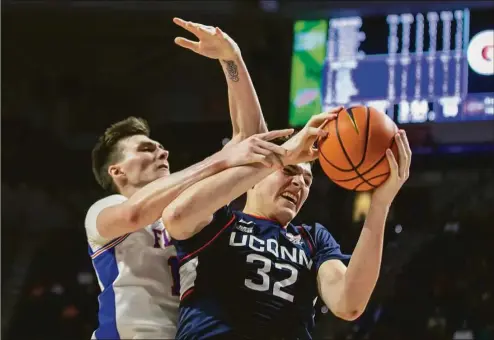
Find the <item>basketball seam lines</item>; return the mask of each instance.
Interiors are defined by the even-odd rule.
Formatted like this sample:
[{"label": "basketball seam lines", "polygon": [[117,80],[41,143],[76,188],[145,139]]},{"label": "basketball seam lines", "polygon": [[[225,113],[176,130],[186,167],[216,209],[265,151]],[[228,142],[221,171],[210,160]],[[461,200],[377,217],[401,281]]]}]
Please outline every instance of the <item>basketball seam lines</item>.
[{"label": "basketball seam lines", "polygon": [[327,163],[334,167],[336,169],[342,172],[351,172],[354,170],[352,169],[344,169],[339,167],[335,165],[330,161],[327,159],[323,152],[320,152],[320,153]]},{"label": "basketball seam lines", "polygon": [[[335,165],[330,161],[329,161],[321,150],[321,155],[327,163],[336,169],[342,172],[348,172],[355,171],[357,174],[357,176],[347,179],[337,180],[339,179],[331,179],[335,182],[348,182],[360,178],[364,180],[352,190],[356,190],[361,184],[366,183],[370,185],[375,188],[377,188],[362,177],[371,171],[379,165],[386,157],[386,155],[384,155],[369,168],[365,171],[363,173],[359,173],[351,161],[348,162],[352,165],[352,169],[343,169]],[[367,146],[369,137],[368,133],[370,125],[370,112],[368,107],[367,109],[368,115],[366,131],[367,134],[366,143],[364,147],[364,155],[362,160],[357,168],[361,166],[361,165],[365,159]],[[389,174],[389,172],[378,175],[371,177],[369,180],[373,179]],[[390,150],[392,148],[395,142],[394,138],[392,138],[390,146]],[[344,150],[340,137],[339,139],[340,144],[342,147]],[[335,130],[338,132],[336,125]],[[343,150],[346,156],[346,152],[347,151]],[[354,109],[352,107],[347,110]],[[335,124],[337,125],[337,120]]]},{"label": "basketball seam lines", "polygon": [[[364,163],[368,146],[369,135],[370,125],[370,111],[369,107],[366,107],[366,114],[367,118],[366,127],[366,138],[364,146],[364,149],[361,161],[356,165],[355,165],[357,169]],[[352,114],[353,116],[353,111]]]},{"label": "basketball seam lines", "polygon": [[[367,174],[374,169],[386,158],[386,154],[384,154],[380,159],[373,164],[370,168],[363,172],[362,171],[362,175],[366,175]],[[342,182],[346,182],[357,179],[359,178],[358,174],[357,176],[347,179],[337,180],[339,179],[331,179],[334,181]],[[393,138],[391,142],[390,149],[393,147],[395,141],[394,138]]]},{"label": "basketball seam lines", "polygon": [[[344,146],[340,135],[338,129],[338,119],[336,119],[336,126],[335,126],[338,139],[341,148],[343,152],[345,157],[350,165],[353,169],[352,169],[358,176],[358,177],[362,179],[362,181],[366,183],[373,188],[377,188],[377,186],[376,186],[371,183],[364,177],[362,175],[358,170],[358,168],[354,165],[347,152]],[[364,146],[364,154],[360,163],[359,166],[362,164],[365,159],[365,155],[367,147],[369,137],[370,119],[370,111],[368,107],[367,106],[366,115],[367,119],[366,132],[366,140]]]},{"label": "basketball seam lines", "polygon": [[[344,169],[337,166],[327,159],[325,155],[321,152],[322,157],[332,166],[336,169],[342,172],[350,172],[355,171],[355,166],[350,161],[352,168],[348,169]],[[364,152],[363,159],[358,163],[357,168],[361,166],[365,158],[365,156],[367,148],[367,139],[366,142],[364,146]],[[367,109],[368,119],[366,129],[366,133],[368,133],[370,125],[370,112],[368,107]],[[336,124],[335,129],[338,135],[338,132],[337,128],[338,122],[338,117],[336,120],[335,126]],[[351,107],[347,109],[347,111],[351,110],[355,107]],[[340,141],[340,145],[342,145],[341,143]],[[355,177],[358,178],[359,176]]]},{"label": "basketball seam lines", "polygon": [[[391,172],[387,172],[385,173],[371,177],[371,178],[368,179],[371,180],[387,175],[391,174],[389,173]],[[361,182],[353,188],[353,191],[358,190],[356,189],[366,182],[363,181]]]}]

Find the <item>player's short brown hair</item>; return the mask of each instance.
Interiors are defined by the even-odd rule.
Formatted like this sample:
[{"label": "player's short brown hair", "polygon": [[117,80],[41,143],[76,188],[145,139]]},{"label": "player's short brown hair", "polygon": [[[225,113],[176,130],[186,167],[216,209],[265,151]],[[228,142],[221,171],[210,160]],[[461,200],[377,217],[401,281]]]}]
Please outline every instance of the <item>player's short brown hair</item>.
[{"label": "player's short brown hair", "polygon": [[122,139],[136,135],[144,135],[149,137],[150,133],[150,129],[147,121],[141,118],[129,117],[128,118],[113,124],[105,130],[104,134],[100,136],[92,151],[92,170],[98,184],[105,190],[111,192],[116,192],[118,191],[112,178],[108,173],[108,167],[118,161],[121,155],[118,144]]}]

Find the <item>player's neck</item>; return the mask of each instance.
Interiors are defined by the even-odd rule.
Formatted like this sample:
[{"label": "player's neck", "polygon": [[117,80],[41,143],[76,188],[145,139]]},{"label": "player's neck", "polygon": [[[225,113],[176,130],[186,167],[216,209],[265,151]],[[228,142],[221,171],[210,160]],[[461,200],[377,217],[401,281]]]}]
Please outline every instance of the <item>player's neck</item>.
[{"label": "player's neck", "polygon": [[128,198],[130,198],[134,193],[140,189],[140,188],[135,187],[131,186],[126,186],[128,187],[123,188],[120,190],[120,194]]},{"label": "player's neck", "polygon": [[281,223],[275,219],[273,219],[273,217],[265,213],[260,209],[258,209],[255,207],[249,206],[249,204],[247,204],[243,210],[242,212],[245,214],[258,218],[267,220],[272,221],[279,224]]},{"label": "player's neck", "polygon": [[266,219],[270,219],[267,215],[263,213],[259,210],[255,209],[252,209],[247,206],[243,209],[243,213],[257,217],[263,218]]},{"label": "player's neck", "polygon": [[269,218],[266,214],[262,212],[262,210],[257,208],[255,205],[249,204],[249,201],[247,201],[245,206],[243,210],[243,213],[250,215],[267,219],[269,219]]}]

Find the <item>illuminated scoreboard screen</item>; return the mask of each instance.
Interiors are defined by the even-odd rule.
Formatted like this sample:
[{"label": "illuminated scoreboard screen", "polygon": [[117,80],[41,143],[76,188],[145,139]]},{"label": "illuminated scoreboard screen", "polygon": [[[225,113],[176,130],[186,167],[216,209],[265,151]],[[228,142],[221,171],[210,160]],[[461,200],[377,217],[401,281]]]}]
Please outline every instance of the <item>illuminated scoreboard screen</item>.
[{"label": "illuminated scoreboard screen", "polygon": [[415,13],[400,13],[384,16],[357,17],[344,17],[327,20],[297,21],[294,26],[294,39],[292,60],[289,121],[292,126],[304,125],[310,116],[334,106],[368,105],[385,112],[399,124],[414,123],[479,120],[494,120],[494,25],[492,9],[474,11],[463,10]]}]

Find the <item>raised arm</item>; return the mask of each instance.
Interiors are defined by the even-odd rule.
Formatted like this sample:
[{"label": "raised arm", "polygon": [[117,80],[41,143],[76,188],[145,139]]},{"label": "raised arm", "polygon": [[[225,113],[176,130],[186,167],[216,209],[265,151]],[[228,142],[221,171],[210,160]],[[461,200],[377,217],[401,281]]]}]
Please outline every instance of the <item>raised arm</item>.
[{"label": "raised arm", "polygon": [[221,60],[221,64],[227,80],[230,106],[230,113],[233,129],[233,134],[232,139],[234,142],[242,140],[254,134],[259,133],[267,132],[268,130],[262,111],[257,94],[240,51],[229,60]]},{"label": "raised arm", "polygon": [[203,180],[188,188],[163,211],[162,217],[171,236],[176,239],[188,239],[200,231],[209,224],[213,216],[214,212],[237,198],[263,179],[284,165],[295,164],[308,161],[318,157],[312,147],[317,137],[326,135],[322,128],[318,128],[325,120],[334,119],[336,114],[320,114],[312,118],[304,129],[280,147],[267,141],[274,139],[273,131],[253,136],[232,147],[237,148],[249,147],[262,148],[268,158],[273,159],[275,153],[279,155],[284,154],[281,159],[284,164],[278,164],[278,167],[267,167],[257,164],[250,164],[227,169]]},{"label": "raised arm", "polygon": [[391,173],[389,179],[373,193],[371,206],[358,241],[347,269],[339,260],[328,260],[320,266],[317,277],[319,293],[325,303],[335,315],[347,320],[354,320],[363,313],[376,284],[379,274],[383,247],[385,222],[388,214],[389,208],[397,193],[408,178],[411,159],[411,151],[405,134],[402,129],[395,137],[399,150],[399,166],[389,149],[386,155],[390,165]]},{"label": "raised arm", "polygon": [[223,69],[227,81],[229,106],[233,130],[233,135],[232,140],[234,143],[242,140],[254,134],[267,132],[267,128],[256,92],[239,48],[235,41],[217,27],[208,26],[183,20],[178,18],[174,18],[174,23],[194,34],[200,40],[197,42],[180,37],[175,39],[176,44],[208,58],[219,60]]}]

